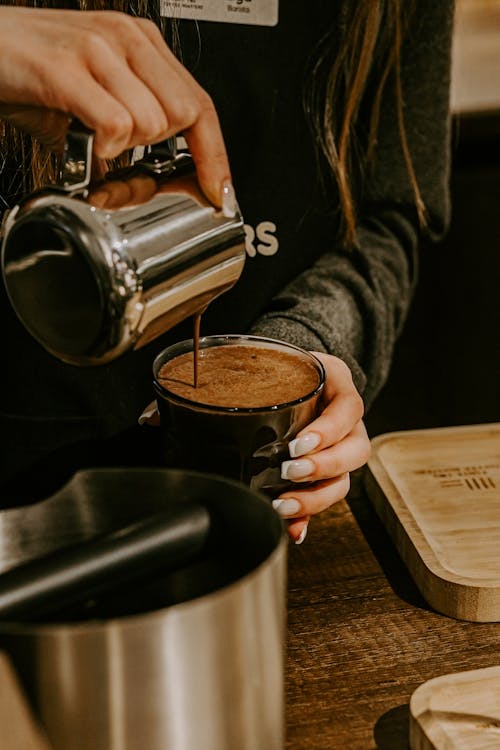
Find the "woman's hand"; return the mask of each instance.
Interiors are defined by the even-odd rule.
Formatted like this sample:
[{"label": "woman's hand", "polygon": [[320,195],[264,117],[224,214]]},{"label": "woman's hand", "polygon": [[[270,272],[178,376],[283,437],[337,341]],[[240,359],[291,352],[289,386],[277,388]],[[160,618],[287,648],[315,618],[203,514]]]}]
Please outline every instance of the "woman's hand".
[{"label": "woman's hand", "polygon": [[230,171],[224,142],[215,108],[209,96],[180,63],[165,43],[159,30],[151,21],[112,11],[76,11],[0,6],[0,116],[11,121],[52,145],[59,142],[71,116],[77,117],[95,133],[94,152],[98,158],[110,159],[135,146],[153,144],[182,132],[195,162],[200,184],[208,198],[220,208],[225,190],[230,192]]},{"label": "woman's hand", "polygon": [[310,516],[320,512],[347,496],[350,485],[349,473],[365,464],[370,454],[370,443],[363,421],[363,402],[353,383],[350,371],[343,361],[331,355],[313,352],[324,365],[326,372],[325,390],[323,396],[324,407],[319,417],[302,430],[290,444],[291,460],[282,463],[282,477],[294,481],[294,487],[272,502],[280,516],[288,520],[288,533],[296,543],[302,542],[305,537]]}]

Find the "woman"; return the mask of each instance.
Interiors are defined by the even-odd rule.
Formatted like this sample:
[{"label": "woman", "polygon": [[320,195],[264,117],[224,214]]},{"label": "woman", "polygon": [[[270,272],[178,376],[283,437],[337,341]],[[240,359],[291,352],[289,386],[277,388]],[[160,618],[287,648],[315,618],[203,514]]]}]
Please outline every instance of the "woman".
[{"label": "woman", "polygon": [[[350,472],[365,463],[370,447],[362,417],[386,379],[394,343],[401,330],[415,284],[418,245],[423,233],[440,238],[448,220],[448,96],[452,1],[350,0],[317,2],[315,9],[293,2],[269,3],[279,19],[275,25],[246,3],[226,4],[227,17],[167,20],[165,31],[176,58],[153,23],[117,13],[88,11],[97,5],[81,0],[86,13],[0,6],[0,99],[4,104],[4,117],[46,140],[55,138],[70,113],[96,131],[96,156],[110,159],[139,144],[150,144],[182,131],[194,158],[203,190],[216,205],[231,199],[233,183],[246,221],[248,263],[238,284],[211,305],[204,317],[204,333],[249,331],[285,340],[318,352],[327,369],[327,396],[322,414],[299,435],[283,471],[296,487],[274,501],[279,514],[288,519],[291,538],[302,542],[309,518],[347,495]],[[28,338],[4,301],[2,314],[9,337],[10,366],[3,374],[1,431],[10,436],[11,453],[5,455],[3,475],[14,481],[27,468],[40,480],[43,464],[64,461],[67,467],[95,461],[95,447],[124,433],[131,440],[132,425],[148,395],[152,355],[183,335],[182,326],[148,347],[103,368],[81,371],[55,361]],[[4,165],[3,198],[8,204],[22,185],[17,162]],[[38,146],[28,151],[39,182],[50,171],[37,156]],[[178,16],[185,4],[167,1],[163,7]],[[135,14],[148,12],[144,7],[116,6]],[[50,108],[52,120],[38,117],[40,107]]]}]

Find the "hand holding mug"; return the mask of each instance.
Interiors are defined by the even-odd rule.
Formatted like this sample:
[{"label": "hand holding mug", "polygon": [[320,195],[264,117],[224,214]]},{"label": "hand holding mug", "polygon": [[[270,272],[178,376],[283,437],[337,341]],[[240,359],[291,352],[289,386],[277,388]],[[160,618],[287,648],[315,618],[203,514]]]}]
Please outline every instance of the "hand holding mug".
[{"label": "hand holding mug", "polygon": [[305,537],[309,520],[311,516],[324,510],[346,497],[350,486],[350,473],[365,464],[370,454],[370,442],[362,419],[364,410],[362,399],[354,385],[349,368],[342,360],[331,355],[315,352],[315,356],[322,362],[326,372],[325,388],[322,397],[323,408],[319,416],[302,430],[290,444],[289,449],[291,458],[282,464],[282,476],[294,483],[293,488],[286,491],[272,502],[279,515],[288,520],[288,528],[291,538],[299,544]]}]

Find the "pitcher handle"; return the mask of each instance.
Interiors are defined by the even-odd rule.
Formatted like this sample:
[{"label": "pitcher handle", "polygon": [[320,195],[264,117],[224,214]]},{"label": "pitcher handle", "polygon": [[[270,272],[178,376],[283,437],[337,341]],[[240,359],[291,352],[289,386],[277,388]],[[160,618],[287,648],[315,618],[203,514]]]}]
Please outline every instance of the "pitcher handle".
[{"label": "pitcher handle", "polygon": [[60,175],[59,186],[68,192],[83,191],[88,187],[91,179],[93,145],[94,141],[94,132],[88,128],[77,119],[73,118],[66,136]]}]

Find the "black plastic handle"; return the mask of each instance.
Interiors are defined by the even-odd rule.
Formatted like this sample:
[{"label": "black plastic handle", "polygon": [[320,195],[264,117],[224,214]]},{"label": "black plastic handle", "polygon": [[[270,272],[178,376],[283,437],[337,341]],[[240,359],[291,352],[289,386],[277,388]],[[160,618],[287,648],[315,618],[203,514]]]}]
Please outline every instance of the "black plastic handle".
[{"label": "black plastic handle", "polygon": [[31,619],[41,614],[46,615],[112,590],[121,584],[132,581],[160,570],[165,572],[174,570],[194,559],[204,550],[210,530],[211,521],[209,512],[204,506],[192,503],[173,505],[168,511],[153,515],[130,526],[31,561],[8,571],[0,575],[0,620]]}]

